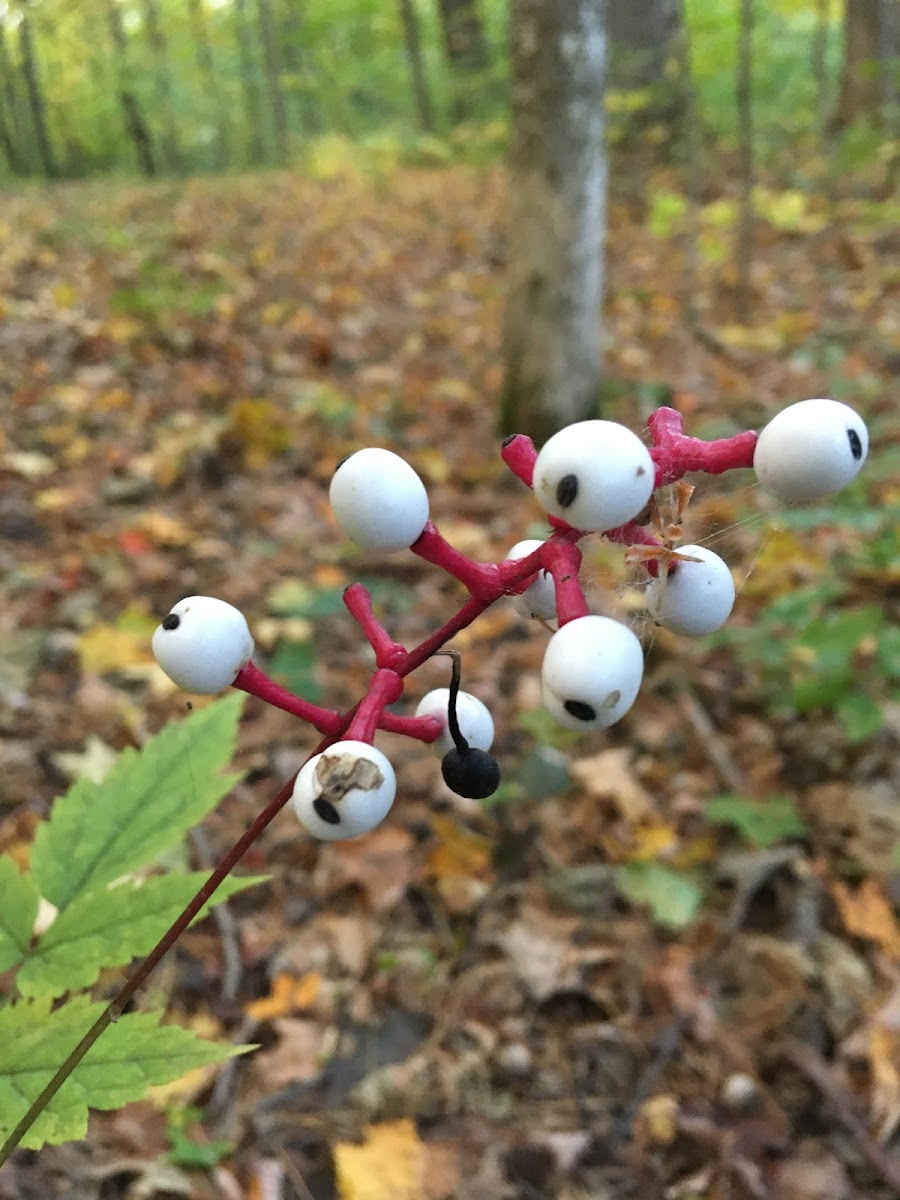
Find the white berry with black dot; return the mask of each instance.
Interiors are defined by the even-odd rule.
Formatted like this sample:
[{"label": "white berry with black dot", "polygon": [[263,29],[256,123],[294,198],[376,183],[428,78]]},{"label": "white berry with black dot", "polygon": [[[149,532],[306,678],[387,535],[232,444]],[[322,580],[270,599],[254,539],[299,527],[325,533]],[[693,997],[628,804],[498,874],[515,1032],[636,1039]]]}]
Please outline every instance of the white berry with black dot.
[{"label": "white berry with black dot", "polygon": [[605,531],[623,524],[637,516],[648,502],[654,486],[655,468],[648,450],[637,436],[623,425],[605,420],[589,420],[568,426],[549,439],[537,456],[533,477],[534,492],[548,513],[564,520],[573,527],[587,531]]},{"label": "white berry with black dot", "polygon": [[[460,732],[471,747],[485,751],[489,750],[494,738],[494,723],[490,712],[483,702],[471,693],[460,690],[457,695],[456,712]],[[432,745],[442,756],[455,747],[449,729],[449,688],[438,688],[427,693],[418,704],[415,713],[416,717],[435,716],[442,724],[442,733]]]},{"label": "white berry with black dot", "polygon": [[409,548],[420,536],[429,518],[429,502],[424,484],[413,468],[401,457],[386,449],[370,447],[351,454],[339,464],[331,480],[329,495],[334,514],[344,533],[363,549],[380,552],[393,552]]},{"label": "white berry with black dot", "polygon": [[232,684],[242,667],[249,662],[254,650],[254,642],[245,618],[239,610],[223,600],[206,596],[191,596],[177,602],[155,631],[152,638],[152,651],[159,665],[172,681],[186,691],[200,695],[211,695],[222,691]]},{"label": "white berry with black dot", "polygon": [[642,680],[644,660],[640,641],[627,626],[606,616],[590,615],[569,621],[553,635],[548,643],[542,666],[542,688],[544,704],[558,722],[569,729],[583,731],[606,728],[618,721],[634,704]]},{"label": "white berry with black dot", "polygon": [[753,466],[761,488],[783,501],[795,503],[817,500],[847,485],[856,477],[868,454],[869,438],[865,422],[851,407],[830,399],[809,399],[790,406],[775,416],[760,433],[754,452]]},{"label": "white berry with black dot", "polygon": [[675,559],[674,570],[651,581],[647,593],[648,611],[657,623],[674,632],[688,636],[704,636],[722,627],[731,613],[735,599],[735,585],[730,569],[722,558],[704,546],[686,545],[678,548],[679,557]]},{"label": "white berry with black dot", "polygon": [[333,841],[356,838],[374,829],[384,820],[391,808],[396,794],[396,777],[391,763],[382,752],[370,744],[354,740],[340,741],[309,760],[300,770],[295,781],[291,804],[301,824],[317,839]]}]

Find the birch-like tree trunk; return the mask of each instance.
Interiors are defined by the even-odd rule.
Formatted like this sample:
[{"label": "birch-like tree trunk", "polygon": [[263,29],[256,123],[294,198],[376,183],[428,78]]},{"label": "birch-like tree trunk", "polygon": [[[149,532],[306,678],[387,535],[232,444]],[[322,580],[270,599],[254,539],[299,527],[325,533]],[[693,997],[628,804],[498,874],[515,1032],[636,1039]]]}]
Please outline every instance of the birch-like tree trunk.
[{"label": "birch-like tree trunk", "polygon": [[489,58],[483,18],[479,0],[437,0],[445,56],[451,72],[450,83],[451,111],[455,120],[464,120],[472,110],[472,86],[478,74],[484,72],[488,66]]},{"label": "birch-like tree trunk", "polygon": [[565,424],[597,414],[601,356],[600,313],[602,295],[606,181],[603,109],[606,53],[605,0],[512,0],[510,18],[512,101],[509,183],[507,258],[508,291],[503,340],[505,379],[501,413],[502,432],[520,431],[542,440]]}]

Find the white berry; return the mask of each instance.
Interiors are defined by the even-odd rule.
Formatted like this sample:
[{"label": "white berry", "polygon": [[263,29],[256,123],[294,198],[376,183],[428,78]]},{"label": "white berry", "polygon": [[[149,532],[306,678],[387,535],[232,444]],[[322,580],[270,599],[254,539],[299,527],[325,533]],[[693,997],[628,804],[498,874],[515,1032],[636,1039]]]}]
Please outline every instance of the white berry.
[{"label": "white berry", "polygon": [[634,633],[625,625],[608,617],[592,615],[570,621],[555,633],[548,643],[542,666],[543,703],[558,722],[568,728],[580,731],[605,728],[619,720],[633,704],[640,687],[643,671],[643,655],[640,643]]},{"label": "white berry", "polygon": [[[484,703],[472,694],[461,690],[457,696],[456,712],[460,731],[471,747],[485,751],[489,750],[494,738],[494,724],[490,713]],[[417,717],[434,716],[441,722],[443,729],[441,735],[432,745],[441,756],[455,746],[449,731],[448,709],[450,692],[449,688],[438,688],[427,693],[419,703],[415,713]]]},{"label": "white berry", "polygon": [[[542,569],[531,584],[521,593],[512,597],[514,607],[522,616],[549,621],[556,618],[556,604],[555,587],[552,577],[548,571]],[[517,560],[528,556],[544,544],[540,540],[530,539],[518,542],[507,554],[507,560]]]},{"label": "white berry", "polygon": [[293,808],[302,825],[317,838],[331,841],[355,838],[370,831],[380,824],[390,810],[396,794],[396,778],[391,763],[384,754],[372,745],[354,740],[340,741],[309,760],[300,770],[295,781],[292,799]]},{"label": "white berry", "polygon": [[798,502],[816,500],[847,485],[855,478],[867,456],[869,444],[868,431],[862,418],[849,406],[829,399],[810,399],[792,405],[775,416],[761,432],[755,449],[753,465],[761,487],[784,502]]},{"label": "white berry", "polygon": [[534,491],[547,512],[582,530],[603,531],[616,527],[632,519],[644,508],[653,490],[655,469],[648,450],[636,435],[624,426],[606,420],[590,420],[568,426],[549,439],[540,452],[535,464],[533,480]]},{"label": "white berry", "polygon": [[216,694],[231,685],[241,668],[249,662],[254,650],[254,643],[244,615],[231,604],[213,597],[191,596],[178,602],[155,630],[152,639],[152,649],[157,662],[170,679],[186,691],[203,695]]},{"label": "white berry", "polygon": [[351,455],[338,465],[330,485],[330,501],[337,520],[343,531],[362,548],[373,551],[390,552],[408,548],[421,535],[429,516],[429,503],[425,487],[419,476],[405,460],[392,452],[381,448],[365,448]]},{"label": "white berry", "polygon": [[677,633],[689,636],[700,636],[711,633],[723,625],[731,613],[735,598],[735,587],[731,572],[724,560],[706,547],[695,545],[686,545],[678,548],[678,553],[701,561],[687,561],[677,558],[673,571],[665,576],[665,566],[661,566],[662,575],[651,582],[647,594],[647,603],[650,614],[659,624]]}]

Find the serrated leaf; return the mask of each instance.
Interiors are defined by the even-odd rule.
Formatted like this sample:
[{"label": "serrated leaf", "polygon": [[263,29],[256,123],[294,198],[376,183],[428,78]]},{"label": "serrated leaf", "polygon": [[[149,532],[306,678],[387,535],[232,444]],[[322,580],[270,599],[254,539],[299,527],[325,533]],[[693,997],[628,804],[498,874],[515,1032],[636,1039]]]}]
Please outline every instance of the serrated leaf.
[{"label": "serrated leaf", "polygon": [[31,860],[32,873],[42,895],[62,911],[78,897],[150,863],[179,841],[185,831],[202,819],[234,785],[239,776],[219,774],[232,758],[243,697],[237,693],[195,711],[184,721],[170,723],[138,752],[126,748],[101,784],[81,778],[55,804],[49,820],[37,829]]},{"label": "serrated leaf", "polygon": [[[128,882],[110,889],[104,888],[79,896],[51,925],[19,970],[15,981],[19,990],[25,996],[60,996],[66,992],[91,987],[102,969],[126,964],[134,957],[148,953],[207,879],[208,872],[169,873],[151,878],[142,883]],[[266,877],[227,877],[198,916],[198,920],[216,904]]]},{"label": "serrated leaf", "polygon": [[30,875],[21,873],[8,855],[2,855],[0,859],[0,971],[6,970],[20,962],[28,951],[40,898],[38,889]]},{"label": "serrated leaf", "polygon": [[[197,1067],[224,1060],[254,1047],[221,1045],[199,1039],[190,1031],[177,1026],[159,1025],[161,1013],[132,1013],[121,1017],[100,1036],[20,1143],[30,1149],[83,1137],[87,1127],[88,1108],[111,1110],[142,1097],[150,1085],[171,1082]],[[0,1140],[6,1137],[101,1013],[105,1005],[80,996],[50,1013],[50,999],[20,1001],[0,1010]]]},{"label": "serrated leaf", "polygon": [[656,863],[631,863],[619,867],[616,874],[616,883],[625,896],[634,901],[648,905],[655,920],[660,924],[672,929],[681,929],[688,925],[695,915],[702,901],[702,891],[696,882],[688,876]]},{"label": "serrated leaf", "polygon": [[733,826],[746,838],[762,849],[769,848],[788,838],[803,836],[806,832],[806,826],[789,797],[773,797],[763,802],[752,801],[738,796],[726,795],[710,801],[704,809],[707,819],[716,823]]}]

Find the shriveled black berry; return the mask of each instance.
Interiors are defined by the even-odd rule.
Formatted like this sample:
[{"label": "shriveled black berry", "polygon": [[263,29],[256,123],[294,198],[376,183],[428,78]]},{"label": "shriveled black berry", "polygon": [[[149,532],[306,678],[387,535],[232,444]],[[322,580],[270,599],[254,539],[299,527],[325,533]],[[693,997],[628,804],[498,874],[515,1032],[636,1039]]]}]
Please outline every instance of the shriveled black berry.
[{"label": "shriveled black berry", "polygon": [[853,458],[858,461],[862,458],[863,451],[861,439],[856,431],[852,429],[848,429],[847,434],[851,452]]},{"label": "shriveled black berry", "polygon": [[317,797],[313,802],[312,806],[317,815],[325,822],[332,825],[336,825],[340,824],[341,819],[337,810],[333,804],[327,800],[321,797]]},{"label": "shriveled black berry", "polygon": [[570,473],[562,477],[557,484],[556,493],[557,503],[563,508],[568,508],[573,504],[578,494],[579,486],[578,477],[574,474]]},{"label": "shriveled black berry", "polygon": [[488,752],[477,748],[470,747],[462,752],[455,748],[448,751],[442,759],[442,775],[448,787],[457,794],[466,798],[483,799],[493,794],[499,785],[501,776],[499,765],[494,757]]},{"label": "shriveled black berry", "polygon": [[181,620],[180,616],[174,612],[167,615],[161,622],[161,627],[167,631],[171,631],[176,629],[180,626]]},{"label": "shriveled black berry", "polygon": [[581,721],[590,722],[595,720],[597,715],[595,709],[587,703],[575,700],[566,700],[563,705],[564,709],[572,716]]}]

